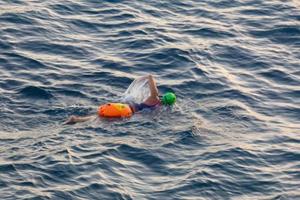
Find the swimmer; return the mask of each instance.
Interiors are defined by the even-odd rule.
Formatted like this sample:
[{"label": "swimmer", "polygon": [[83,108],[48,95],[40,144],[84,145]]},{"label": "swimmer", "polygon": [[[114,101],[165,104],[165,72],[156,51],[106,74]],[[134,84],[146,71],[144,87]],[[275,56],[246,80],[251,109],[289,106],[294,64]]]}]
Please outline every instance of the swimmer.
[{"label": "swimmer", "polygon": [[[99,117],[129,117],[133,114],[137,112],[147,108],[149,109],[153,109],[162,105],[172,106],[175,102],[176,101],[176,97],[174,93],[170,92],[165,93],[161,98],[160,98],[157,86],[155,81],[152,75],[149,75],[145,77],[149,80],[150,94],[151,92],[150,97],[147,98],[144,102],[139,104],[133,103],[128,104],[114,103],[110,103],[102,105],[99,107],[98,112]],[[84,122],[89,120],[94,117],[92,116],[72,116],[63,124],[74,124],[80,122]]]}]

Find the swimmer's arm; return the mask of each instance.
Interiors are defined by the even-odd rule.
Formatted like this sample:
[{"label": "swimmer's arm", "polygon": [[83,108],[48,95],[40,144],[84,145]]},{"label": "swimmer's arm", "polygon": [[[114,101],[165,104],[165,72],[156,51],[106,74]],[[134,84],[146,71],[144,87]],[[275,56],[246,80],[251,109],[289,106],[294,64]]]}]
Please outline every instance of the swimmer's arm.
[{"label": "swimmer's arm", "polygon": [[149,77],[149,84],[151,93],[151,97],[158,97],[159,95],[156,83],[152,75],[151,74],[147,77]]},{"label": "swimmer's arm", "polygon": [[96,116],[94,115],[86,116],[80,117],[82,116],[76,116],[72,115],[68,120],[63,123],[65,125],[75,124],[75,123],[88,121],[92,119],[92,118]]}]

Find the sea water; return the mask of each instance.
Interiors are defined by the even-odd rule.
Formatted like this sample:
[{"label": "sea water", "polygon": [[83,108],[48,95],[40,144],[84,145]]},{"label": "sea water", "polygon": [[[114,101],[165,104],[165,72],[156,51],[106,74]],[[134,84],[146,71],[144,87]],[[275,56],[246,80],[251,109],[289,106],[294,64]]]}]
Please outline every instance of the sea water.
[{"label": "sea water", "polygon": [[[166,199],[207,200],[233,199],[237,200],[300,199],[300,10],[300,3],[296,0],[202,0],[131,1],[113,0],[109,1],[85,0],[1,0],[0,6],[0,199]],[[161,93],[172,91],[176,93],[178,101],[173,108],[138,113],[131,118],[118,120],[96,119],[71,126],[61,125],[71,115],[86,115],[95,113],[100,104],[120,99],[132,81],[149,73],[155,77]]]}]

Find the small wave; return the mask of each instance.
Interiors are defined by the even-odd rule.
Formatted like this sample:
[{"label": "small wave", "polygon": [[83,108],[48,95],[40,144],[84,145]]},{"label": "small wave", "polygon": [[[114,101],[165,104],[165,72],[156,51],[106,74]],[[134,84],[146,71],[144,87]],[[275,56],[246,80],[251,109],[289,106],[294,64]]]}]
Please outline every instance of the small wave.
[{"label": "small wave", "polygon": [[293,78],[293,77],[281,70],[275,69],[269,69],[271,70],[266,70],[268,71],[258,73],[258,75],[260,75],[273,81],[276,83],[280,83],[279,82],[285,85],[293,85],[295,86],[300,84],[300,82],[296,79]]},{"label": "small wave", "polygon": [[18,25],[18,24],[21,25],[30,25],[35,23],[36,21],[35,19],[31,18],[30,17],[23,14],[6,13],[1,15],[0,16],[0,21],[7,23],[15,24]]},{"label": "small wave", "polygon": [[24,97],[34,99],[49,99],[53,98],[53,96],[50,92],[45,89],[41,88],[43,87],[31,86],[27,86],[23,88],[17,92]]},{"label": "small wave", "polygon": [[235,35],[229,32],[221,31],[222,30],[217,30],[213,28],[201,28],[197,29],[189,29],[184,31],[185,33],[190,34],[194,36],[198,36],[212,38],[231,38],[235,37]]},{"label": "small wave", "polygon": [[281,44],[292,45],[296,45],[296,46],[300,45],[300,39],[299,34],[300,36],[300,31],[299,27],[295,26],[276,26],[278,27],[268,30],[255,30],[248,32],[252,35],[256,37],[265,38],[277,43]]}]

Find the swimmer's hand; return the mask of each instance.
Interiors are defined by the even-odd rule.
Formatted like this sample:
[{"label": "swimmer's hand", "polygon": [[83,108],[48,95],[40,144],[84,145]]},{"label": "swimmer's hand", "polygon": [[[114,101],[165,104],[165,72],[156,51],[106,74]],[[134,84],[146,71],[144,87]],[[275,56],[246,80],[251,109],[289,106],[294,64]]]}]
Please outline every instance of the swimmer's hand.
[{"label": "swimmer's hand", "polygon": [[68,125],[75,124],[77,120],[77,117],[76,116],[72,116],[68,118],[63,124],[64,125]]},{"label": "swimmer's hand", "polygon": [[143,76],[139,79],[143,80],[147,80],[146,79],[150,80],[152,78],[153,80],[153,75],[152,74],[148,74],[148,75]]},{"label": "swimmer's hand", "polygon": [[70,125],[80,122],[84,122],[89,120],[93,117],[91,116],[86,116],[84,117],[76,116],[73,115],[62,124],[64,125]]}]

